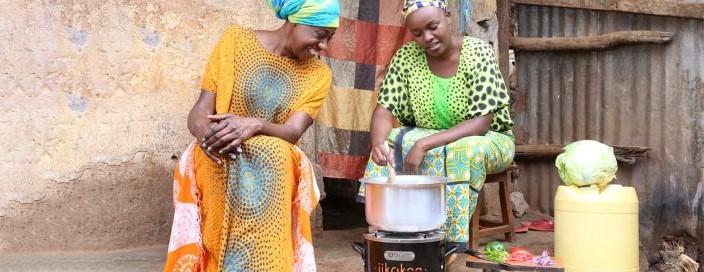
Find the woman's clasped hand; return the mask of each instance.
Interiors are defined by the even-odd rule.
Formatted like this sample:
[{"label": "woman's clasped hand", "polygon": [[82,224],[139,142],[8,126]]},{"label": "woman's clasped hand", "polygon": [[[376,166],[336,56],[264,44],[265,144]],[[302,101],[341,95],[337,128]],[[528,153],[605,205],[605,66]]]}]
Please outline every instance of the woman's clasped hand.
[{"label": "woman's clasped hand", "polygon": [[221,164],[223,158],[234,159],[242,152],[242,145],[245,141],[254,136],[260,131],[263,126],[263,121],[257,118],[244,117],[231,114],[221,114],[217,115],[209,115],[208,118],[212,121],[210,128],[201,140],[200,146],[210,158]]}]

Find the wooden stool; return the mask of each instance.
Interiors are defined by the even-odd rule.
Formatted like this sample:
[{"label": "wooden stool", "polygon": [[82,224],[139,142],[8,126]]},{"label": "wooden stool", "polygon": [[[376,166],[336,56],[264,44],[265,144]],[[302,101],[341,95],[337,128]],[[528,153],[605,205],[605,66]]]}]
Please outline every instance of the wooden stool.
[{"label": "wooden stool", "polygon": [[[470,245],[472,249],[478,249],[480,238],[503,233],[507,242],[512,242],[514,239],[514,232],[512,206],[510,200],[510,184],[513,173],[519,168],[513,162],[508,169],[500,173],[487,175],[485,184],[492,183],[499,183],[499,193],[502,218],[501,223],[485,222],[480,220],[481,211],[484,204],[483,193],[480,192],[476,207],[471,219],[470,228]],[[480,229],[480,225],[485,227]]]}]

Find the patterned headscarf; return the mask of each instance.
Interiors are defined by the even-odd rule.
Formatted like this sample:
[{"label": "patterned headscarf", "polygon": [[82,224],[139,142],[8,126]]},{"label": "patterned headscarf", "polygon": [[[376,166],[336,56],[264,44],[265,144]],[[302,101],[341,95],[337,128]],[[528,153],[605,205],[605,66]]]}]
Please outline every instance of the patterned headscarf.
[{"label": "patterned headscarf", "polygon": [[278,18],[294,23],[320,27],[339,27],[340,6],[338,0],[267,0],[268,5],[273,9]]},{"label": "patterned headscarf", "polygon": [[444,0],[405,0],[403,11],[403,17],[405,18],[413,12],[423,7],[432,6],[440,8],[444,11],[447,12],[446,4]]}]

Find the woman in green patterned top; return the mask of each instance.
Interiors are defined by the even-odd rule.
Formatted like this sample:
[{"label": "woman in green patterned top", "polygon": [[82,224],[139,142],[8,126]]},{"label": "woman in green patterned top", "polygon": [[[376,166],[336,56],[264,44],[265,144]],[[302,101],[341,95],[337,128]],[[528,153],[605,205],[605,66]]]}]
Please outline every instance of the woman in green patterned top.
[{"label": "woman in green patterned top", "polygon": [[[377,106],[373,114],[371,128],[371,158],[364,176],[387,176],[386,164],[391,163],[396,170],[408,174],[446,176],[452,181],[464,181],[456,185],[448,185],[446,199],[448,207],[448,218],[446,224],[448,242],[456,244],[461,252],[468,248],[469,232],[469,222],[486,175],[503,171],[511,164],[515,150],[512,123],[509,112],[509,97],[491,46],[486,42],[472,37],[452,36],[449,31],[448,14],[443,1],[407,1],[405,7],[405,26],[413,33],[414,40],[406,44],[395,53],[379,93]],[[401,124],[401,128],[393,128],[394,118]]]}]

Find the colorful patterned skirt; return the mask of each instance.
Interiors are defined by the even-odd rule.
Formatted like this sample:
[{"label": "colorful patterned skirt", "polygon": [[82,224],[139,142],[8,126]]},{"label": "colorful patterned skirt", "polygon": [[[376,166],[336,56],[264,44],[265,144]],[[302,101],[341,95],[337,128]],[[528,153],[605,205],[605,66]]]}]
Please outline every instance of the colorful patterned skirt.
[{"label": "colorful patterned skirt", "polygon": [[278,138],[265,136],[256,136],[244,142],[242,154],[235,160],[228,162],[226,166],[217,164],[207,157],[201,149],[192,144],[184,154],[176,168],[174,180],[174,201],[176,207],[165,271],[267,271],[271,272],[290,271],[302,272],[315,271],[315,263],[310,226],[310,215],[317,204],[319,195],[311,164],[301,150],[287,142]]},{"label": "colorful patterned skirt", "polygon": [[[447,241],[451,243],[457,243],[461,250],[466,249],[469,238],[469,223],[476,206],[477,200],[487,174],[492,174],[501,172],[508,168],[513,160],[515,149],[514,139],[511,133],[500,133],[491,131],[483,136],[474,136],[466,137],[442,147],[435,148],[427,152],[419,171],[419,175],[440,176],[446,177],[452,181],[464,181],[461,183],[447,186],[446,197],[448,216],[445,227],[447,231]],[[388,139],[395,147],[402,146],[401,150],[396,147],[394,156],[396,169],[399,173],[406,155],[417,141],[426,137],[442,131],[440,130],[406,127],[393,129]],[[365,177],[384,176],[388,175],[388,169],[377,165],[370,159],[365,172]],[[364,186],[360,190],[360,196],[364,196]]]}]

